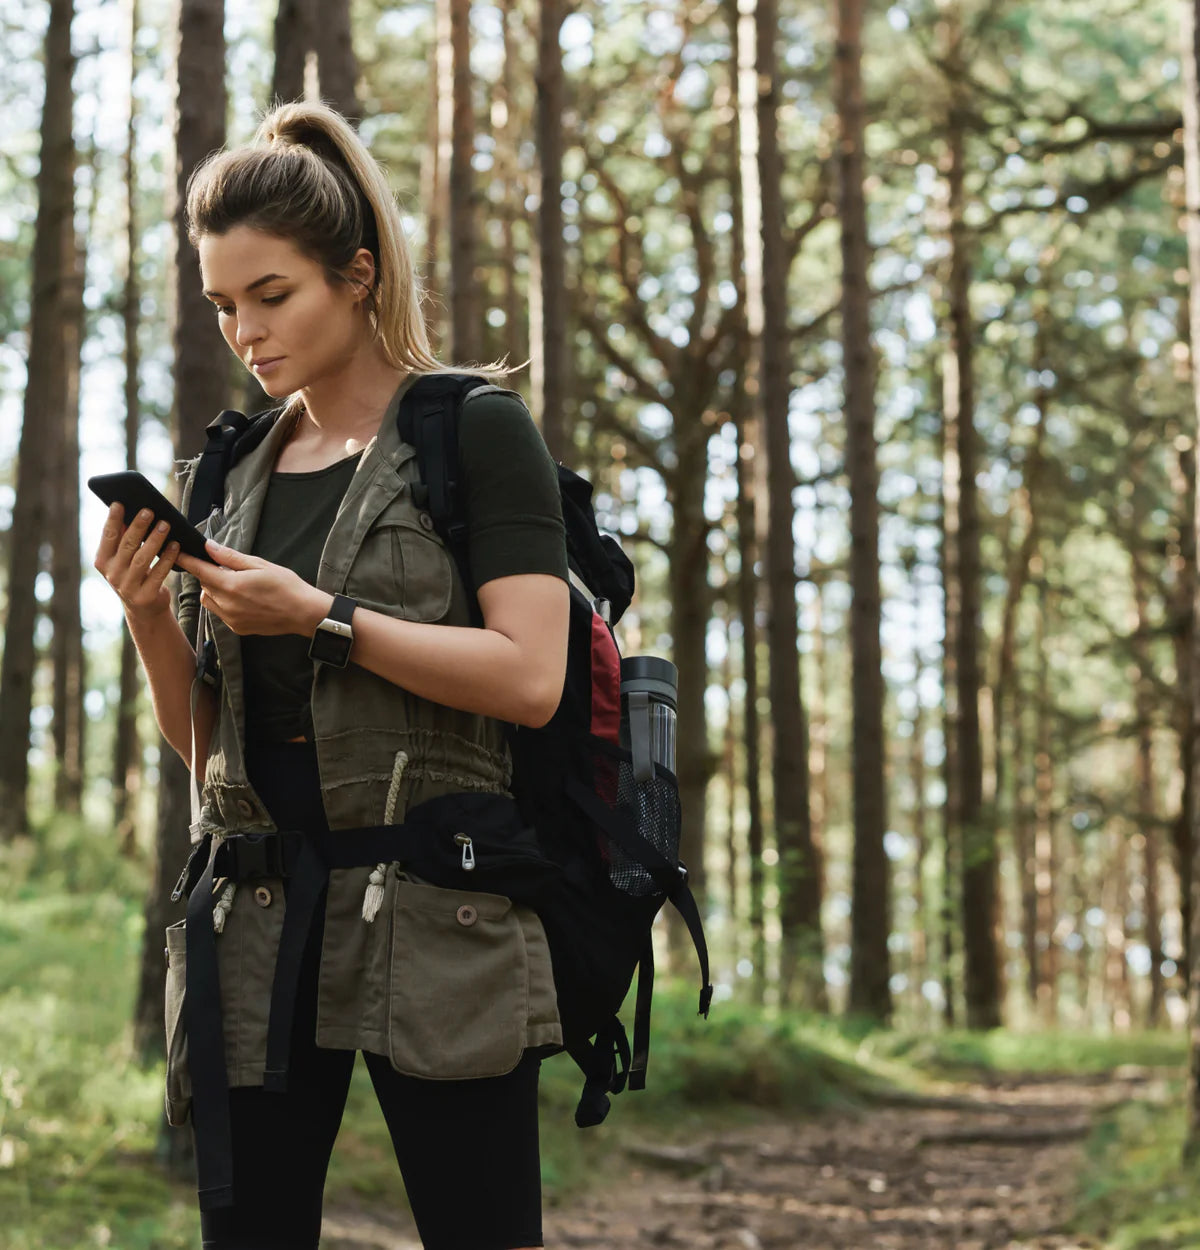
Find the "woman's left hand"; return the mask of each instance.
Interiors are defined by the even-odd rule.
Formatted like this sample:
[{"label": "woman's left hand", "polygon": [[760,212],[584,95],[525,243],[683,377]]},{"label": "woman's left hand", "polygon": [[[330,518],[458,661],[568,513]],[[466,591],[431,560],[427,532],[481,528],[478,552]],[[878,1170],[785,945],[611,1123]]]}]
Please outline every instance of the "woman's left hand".
[{"label": "woman's left hand", "polygon": [[238,635],[310,635],[324,617],[332,598],[306,582],[291,570],[260,558],[242,553],[209,540],[206,548],[218,565],[183,555],[178,556],[175,563],[198,580],[202,588],[200,603]]}]

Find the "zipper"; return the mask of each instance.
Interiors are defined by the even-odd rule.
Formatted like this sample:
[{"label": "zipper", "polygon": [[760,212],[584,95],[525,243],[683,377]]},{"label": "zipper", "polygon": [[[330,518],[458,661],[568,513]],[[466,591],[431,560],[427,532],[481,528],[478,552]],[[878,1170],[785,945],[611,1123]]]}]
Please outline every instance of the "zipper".
[{"label": "zipper", "polygon": [[455,843],[462,847],[462,871],[467,872],[475,871],[476,865],[472,837],[463,833],[459,833],[455,835]]}]

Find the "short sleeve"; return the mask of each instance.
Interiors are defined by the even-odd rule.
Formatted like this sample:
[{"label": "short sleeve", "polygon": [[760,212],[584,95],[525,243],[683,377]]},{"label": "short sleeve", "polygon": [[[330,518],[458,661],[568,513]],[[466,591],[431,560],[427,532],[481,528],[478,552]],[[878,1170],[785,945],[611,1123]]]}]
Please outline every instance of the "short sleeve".
[{"label": "short sleeve", "polygon": [[[181,627],[190,644],[195,645],[200,606],[201,587],[197,578],[179,569],[175,601],[175,613]],[[180,509],[186,516],[194,482],[197,459],[187,463],[182,473],[182,492]]]},{"label": "short sleeve", "polygon": [[462,408],[459,425],[460,464],[464,481],[470,567],[476,588],[498,577],[541,572],[568,580],[567,555],[557,468],[524,402],[516,392],[491,390],[469,395]]}]

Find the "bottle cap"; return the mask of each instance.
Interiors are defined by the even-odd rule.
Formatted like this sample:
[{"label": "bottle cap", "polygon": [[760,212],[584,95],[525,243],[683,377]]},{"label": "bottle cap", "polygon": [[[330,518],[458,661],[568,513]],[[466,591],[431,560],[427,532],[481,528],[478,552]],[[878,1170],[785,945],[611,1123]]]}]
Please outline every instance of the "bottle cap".
[{"label": "bottle cap", "polygon": [[669,661],[660,657],[647,655],[628,657],[621,660],[621,694],[625,695],[632,691],[641,691],[669,704],[673,710],[677,710],[677,698],[678,676],[676,666]]}]

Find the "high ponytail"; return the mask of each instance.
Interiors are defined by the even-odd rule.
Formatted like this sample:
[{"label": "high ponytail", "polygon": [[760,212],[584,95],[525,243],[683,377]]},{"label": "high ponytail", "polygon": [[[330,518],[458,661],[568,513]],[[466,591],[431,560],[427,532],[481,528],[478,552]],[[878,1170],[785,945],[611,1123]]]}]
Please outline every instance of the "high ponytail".
[{"label": "high ponytail", "polygon": [[[186,202],[187,232],[194,247],[206,235],[222,235],[239,224],[288,239],[332,275],[341,275],[360,247],[369,249],[375,262],[376,281],[366,304],[387,361],[396,368],[421,374],[452,371],[433,356],[423,313],[423,292],[403,227],[401,215],[383,170],[354,130],[336,110],[317,102],[297,102],[278,105],[266,115],[249,145],[213,154],[198,166],[189,179]],[[487,365],[473,364],[457,367],[498,379],[516,370],[499,361]]]}]

